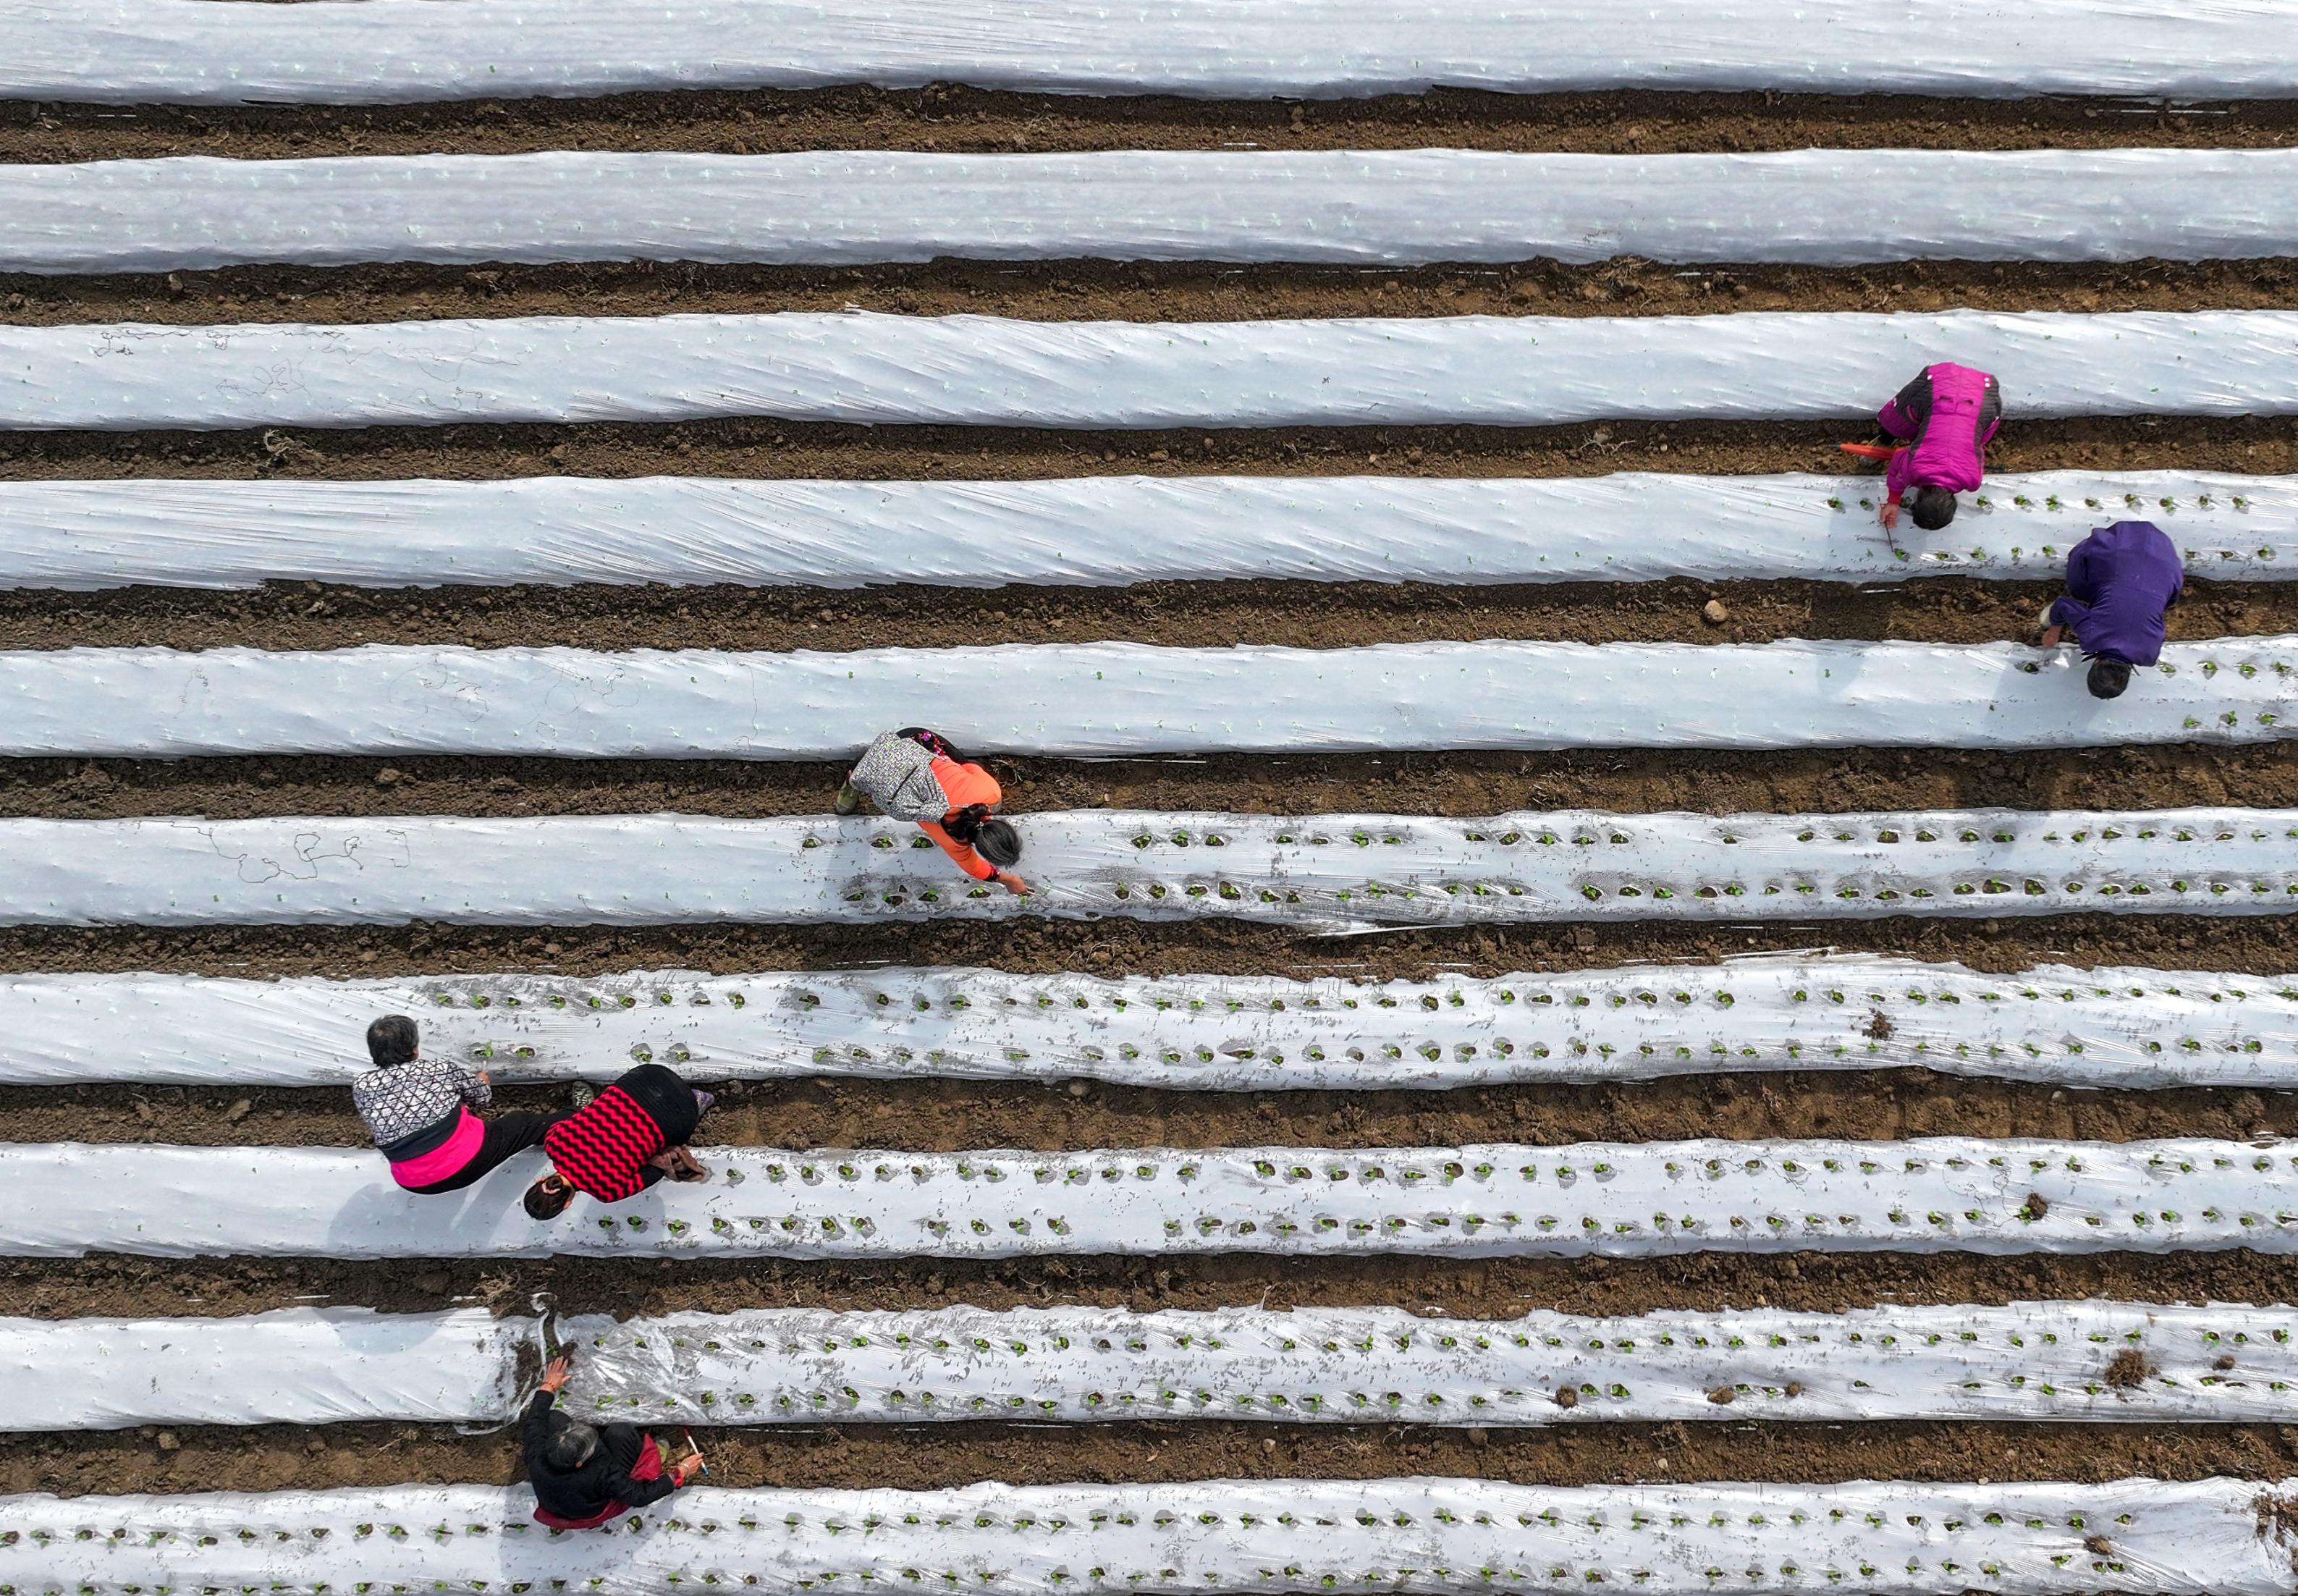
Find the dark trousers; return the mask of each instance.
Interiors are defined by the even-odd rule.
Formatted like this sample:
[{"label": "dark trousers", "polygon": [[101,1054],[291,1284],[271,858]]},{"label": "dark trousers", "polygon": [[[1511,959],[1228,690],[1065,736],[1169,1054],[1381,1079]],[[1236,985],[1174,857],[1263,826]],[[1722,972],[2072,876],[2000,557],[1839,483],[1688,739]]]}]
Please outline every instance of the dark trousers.
[{"label": "dark trousers", "polygon": [[516,1112],[501,1113],[484,1120],[485,1129],[481,1147],[463,1168],[442,1181],[410,1189],[419,1195],[435,1195],[460,1190],[471,1185],[517,1154],[541,1145],[548,1129],[576,1111],[571,1109],[554,1113]]}]

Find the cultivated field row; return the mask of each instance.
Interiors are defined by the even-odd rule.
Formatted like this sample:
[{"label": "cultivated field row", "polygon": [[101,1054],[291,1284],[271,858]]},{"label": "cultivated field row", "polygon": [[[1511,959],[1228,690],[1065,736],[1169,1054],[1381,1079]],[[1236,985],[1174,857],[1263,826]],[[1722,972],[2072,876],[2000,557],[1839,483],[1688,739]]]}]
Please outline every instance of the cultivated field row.
[{"label": "cultivated field row", "polygon": [[661,815],[481,820],[429,816],[0,822],[0,925],[394,924],[408,922],[525,925],[843,922],[1022,917],[1248,920],[1319,930],[1587,920],[1798,921],[1896,915],[2011,917],[2093,909],[2126,914],[2280,915],[2298,891],[2289,839],[2298,836],[2298,812],[2228,808],[2144,811],[1951,811],[1812,815],[1526,812],[1480,820],[1356,815],[1303,816],[1093,811],[1038,813],[1027,817],[1037,890],[1020,897],[958,877],[922,832],[872,818],[732,820]]},{"label": "cultivated field row", "polygon": [[2178,971],[2045,966],[2006,976],[1905,959],[1765,955],[1707,964],[1368,984],[1336,978],[1025,976],[958,966],[714,976],[663,970],[588,978],[518,973],[384,980],[252,980],[168,975],[22,975],[0,981],[0,1084],[343,1085],[368,1066],[344,1045],[378,1013],[418,1016],[428,1056],[466,1059],[502,1082],[612,1079],[638,1062],[660,1061],[704,1079],[1044,1081],[1080,1079],[1165,1089],[1241,1092],[1451,1088],[1533,1080],[1579,1083],[1738,1072],[1921,1067],[1947,1074],[2095,1088],[2217,1086],[2278,1089],[2298,1085],[2298,980]]},{"label": "cultivated field row", "polygon": [[[1756,1310],[1600,1318],[1535,1310],[1509,1320],[1434,1318],[1386,1307],[1141,1312],[1091,1307],[849,1312],[794,1308],[618,1319],[595,1313],[556,1319],[550,1340],[577,1351],[567,1410],[596,1422],[764,1426],[1015,1420],[1078,1423],[1188,1420],[1504,1426],[1626,1422],[2289,1422],[2298,1416],[2298,1313],[2288,1308],[2043,1302],[1865,1309],[1836,1315]],[[545,1321],[475,1310],[379,1315],[363,1309],[293,1309],[227,1318],[0,1319],[0,1389],[12,1431],[118,1429],[151,1424],[505,1423],[523,1406]]]},{"label": "cultivated field row", "polygon": [[2194,574],[2221,581],[2298,580],[2298,478],[2215,473],[2060,471],[1993,475],[1950,528],[1875,525],[1878,477],[1797,475],[1740,477],[1633,473],[1562,478],[1117,476],[990,483],[734,480],[692,476],[605,480],[558,475],[475,482],[120,480],[0,482],[0,587],[87,591],[139,584],[229,591],[293,580],[368,587],[693,584],[848,588],[875,584],[1116,586],[1158,581],[1260,580],[1489,584],[1667,579],[1897,582],[1948,574],[1995,580],[2058,580],[2069,549],[2105,517],[2153,519],[2178,541]]},{"label": "cultivated field row", "polygon": [[1180,1484],[973,1485],[953,1491],[707,1491],[613,1535],[557,1534],[527,1521],[524,1492],[483,1487],[0,1500],[0,1578],[20,1592],[112,1596],[196,1585],[299,1592],[493,1586],[508,1580],[656,1596],[718,1586],[992,1589],[1026,1592],[1334,1590],[1465,1592],[1613,1586],[1692,1596],[1724,1584],[1761,1596],[1840,1586],[1916,1596],[1973,1584],[2011,1596],[2051,1596],[2068,1588],[2201,1596],[2283,1596],[2298,1584],[2279,1536],[2284,1486],[2219,1478],[2181,1484],[2133,1479],[2109,1484],[1610,1485],[1558,1489],[1454,1479],[1219,1481]]},{"label": "cultivated field row", "polygon": [[[1767,154],[1616,156],[1437,150],[1368,152],[1111,152],[1049,155],[864,152],[738,156],[576,151],[506,156],[417,155],[237,161],[202,157],[0,167],[0,271],[72,274],[199,270],[255,263],[317,267],[398,261],[475,265],[631,260],[814,266],[961,259],[1177,260],[1401,266],[1551,260],[1583,265],[1626,254],[1665,263],[1768,262],[1834,267],[1912,260],[2092,261],[2237,260],[2298,254],[2298,151],[2186,149],[2006,152],[1806,150]],[[1884,183],[1901,186],[1901,202],[1879,212],[1860,199]]]},{"label": "cultivated field row", "polygon": [[2298,412],[2288,366],[2298,350],[2298,311],[2051,312],[1773,313],[1624,318],[1460,317],[1171,323],[812,313],[431,319],[397,323],[0,326],[0,427],[36,431],[664,421],[745,416],[861,424],[1107,428],[1459,425],[1526,426],[1613,420],[1823,420],[1857,426],[1927,361],[1947,352],[1999,375],[2005,413],[2022,419],[2104,416],[2286,416]]},{"label": "cultivated field row", "polygon": [[1200,0],[1128,14],[1072,0],[1035,0],[1020,7],[856,2],[759,6],[732,0],[679,0],[635,17],[609,0],[566,0],[541,9],[521,0],[473,0],[442,14],[417,0],[301,12],[208,13],[197,0],[92,0],[84,6],[10,0],[0,10],[12,48],[0,72],[0,98],[105,103],[353,104],[680,91],[954,84],[1062,95],[1335,98],[1422,93],[1442,86],[1515,95],[1607,88],[1732,89],[1978,95],[2166,95],[2210,100],[2298,94],[2298,32],[2277,9],[2100,11],[2074,0],[2038,0],[2014,18],[1928,0],[1895,27],[1848,0],[1808,12],[1807,33],[1784,37],[1762,6],[1724,3],[1655,29],[1643,9],[1615,0],[1509,15],[1459,3],[1427,6],[1408,20],[1366,0],[1320,0],[1263,16]]},{"label": "cultivated field row", "polygon": [[0,696],[15,707],[0,735],[0,756],[447,755],[835,761],[856,754],[857,729],[905,724],[926,705],[963,706],[937,718],[941,731],[968,750],[1076,758],[1233,753],[1311,754],[1634,748],[1767,748],[1915,747],[2025,748],[2278,741],[2298,733],[2298,636],[2168,645],[2127,701],[2105,709],[2086,691],[2083,657],[2011,642],[1958,648],[1917,643],[1774,642],[1760,646],[1501,641],[1384,644],[1364,649],[1173,649],[1123,643],[789,653],[370,647],[324,652],[90,649],[0,652]]},{"label": "cultivated field row", "polygon": [[1347,1150],[1294,1146],[946,1154],[861,1150],[697,1149],[714,1178],[705,1185],[659,1185],[608,1212],[583,1201],[554,1228],[479,1187],[453,1202],[407,1193],[390,1181],[369,1150],[18,1144],[0,1147],[0,1193],[12,1215],[0,1256],[72,1257],[95,1251],[159,1257],[514,1258],[553,1255],[858,1259],[1196,1254],[1637,1257],[1704,1253],[2159,1253],[2240,1247],[2264,1253],[2298,1253],[2298,1162],[2283,1144],[2191,1137],[2118,1143],[1932,1137],[1894,1142],[1725,1139]]}]

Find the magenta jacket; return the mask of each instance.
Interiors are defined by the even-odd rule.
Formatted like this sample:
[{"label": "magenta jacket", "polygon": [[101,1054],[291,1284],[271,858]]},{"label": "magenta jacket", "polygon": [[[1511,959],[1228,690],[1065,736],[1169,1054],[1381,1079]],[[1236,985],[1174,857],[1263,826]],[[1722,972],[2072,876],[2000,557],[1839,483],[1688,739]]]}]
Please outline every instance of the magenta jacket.
[{"label": "magenta jacket", "polygon": [[1978,488],[1985,477],[1985,450],[2000,426],[2001,406],[1997,379],[1980,370],[1942,361],[1927,368],[1878,413],[1879,426],[1890,436],[1913,442],[1891,459],[1885,481],[1891,498],[1900,498],[1911,488],[1935,486],[1958,492]]}]

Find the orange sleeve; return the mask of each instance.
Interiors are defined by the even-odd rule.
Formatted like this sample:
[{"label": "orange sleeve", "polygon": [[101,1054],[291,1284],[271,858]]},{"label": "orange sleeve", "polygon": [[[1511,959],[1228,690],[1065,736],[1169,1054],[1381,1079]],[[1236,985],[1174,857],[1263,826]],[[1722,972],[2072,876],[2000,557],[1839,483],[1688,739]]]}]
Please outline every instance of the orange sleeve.
[{"label": "orange sleeve", "polygon": [[990,881],[996,872],[993,867],[981,858],[973,848],[951,837],[938,822],[920,822],[921,829],[930,838],[970,876],[979,881]]}]

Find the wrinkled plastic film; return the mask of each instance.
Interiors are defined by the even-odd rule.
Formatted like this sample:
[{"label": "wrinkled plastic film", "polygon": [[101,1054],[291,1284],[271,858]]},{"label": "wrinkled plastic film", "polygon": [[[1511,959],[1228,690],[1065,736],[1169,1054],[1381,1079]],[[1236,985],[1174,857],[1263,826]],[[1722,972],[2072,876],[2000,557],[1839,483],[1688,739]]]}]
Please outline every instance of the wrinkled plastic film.
[{"label": "wrinkled plastic film", "polygon": [[626,1596],[674,1596],[717,1584],[788,1591],[940,1579],[994,1596],[1253,1589],[1269,1570],[1302,1588],[1469,1595],[1496,1585],[1565,1584],[1707,1596],[1723,1567],[1743,1572],[1732,1587],[1763,1596],[1807,1591],[1822,1581],[1903,1596],[1932,1596],[1984,1567],[1988,1589],[2013,1596],[2053,1596],[2071,1587],[2143,1596],[2285,1596],[2298,1582],[2261,1508],[2288,1485],[2215,1478],[2097,1484],[1879,1483],[1545,1487],[1447,1479],[1212,1481],[1163,1484],[974,1485],[946,1492],[724,1490],[696,1485],[608,1534],[551,1534],[529,1520],[533,1497],[522,1487],[442,1486],[245,1494],[0,1498],[0,1578],[42,1592],[56,1582],[100,1596],[162,1586],[472,1585],[558,1579]]},{"label": "wrinkled plastic film", "polygon": [[2282,1090],[2298,1084],[2298,977],[2049,965],[2006,975],[1872,955],[1762,955],[1716,964],[1512,974],[1491,980],[1373,983],[1206,975],[1113,980],[943,967],[714,975],[665,970],[583,978],[509,973],[355,982],[297,977],[275,981],[151,974],[21,975],[0,982],[0,1083],[341,1086],[370,1066],[359,1038],[377,1013],[416,1015],[428,1056],[467,1060],[503,1082],[612,1079],[639,1062],[662,1062],[702,1079],[839,1076],[881,1079],[1096,1079],[1177,1090],[1441,1088],[1531,1080],[1590,1081],[1748,1071],[1921,1067],[1952,1074],[2125,1089],[2195,1084]]},{"label": "wrinkled plastic film", "polygon": [[1030,814],[1019,819],[1031,892],[1020,897],[963,877],[913,825],[827,816],[744,820],[667,815],[478,819],[409,816],[70,821],[0,819],[0,924],[402,923],[414,919],[469,924],[856,923],[1021,917],[1247,920],[1336,931],[1401,925],[1653,919],[1736,922],[1915,914],[1996,918],[2091,910],[2117,914],[2261,914],[2286,913],[2298,894],[2298,811],[2229,808],[2137,811],[1949,810],[1818,815],[1529,812],[1473,820],[1363,815],[1294,817],[1112,810]]},{"label": "wrinkled plastic film", "polygon": [[79,1256],[95,1250],[150,1256],[527,1257],[551,1254],[867,1259],[1243,1253],[1278,1255],[1654,1256],[1709,1252],[1973,1253],[1986,1254],[2298,1251],[2298,1159],[2283,1145],[2199,1139],[2112,1144],[1938,1137],[1885,1143],[1716,1140],[1338,1151],[1294,1147],[936,1154],[701,1147],[707,1183],[659,1183],[624,1203],[603,1206],[583,1197],[557,1222],[530,1220],[514,1197],[546,1164],[530,1153],[459,1195],[418,1196],[396,1187],[372,1151],[54,1144],[0,1146],[0,1194],[12,1217],[0,1248],[15,1256]]},{"label": "wrinkled plastic film", "polygon": [[873,482],[543,477],[493,481],[230,481],[140,479],[0,483],[0,586],[89,591],[130,584],[239,589],[282,579],[367,586],[703,583],[844,588],[894,583],[1113,586],[1153,581],[1243,579],[1482,583],[1667,579],[1895,581],[1947,573],[2005,579],[2059,579],[2071,546],[2107,519],[2146,518],[2165,528],[2196,575],[2242,581],[2298,579],[2298,479],[2200,473],[2071,471],[1996,475],[1939,532],[1875,525],[1878,477],[1708,477],[1632,473],[1587,479],[1092,477],[1013,482]]},{"label": "wrinkled plastic film", "polygon": [[2182,148],[2011,151],[1806,149],[1767,153],[1624,155],[1439,149],[1288,153],[1120,150],[1042,155],[846,150],[758,155],[572,151],[508,155],[373,155],[249,161],[190,156],[0,167],[0,270],[59,275],[405,262],[463,265],[646,260],[816,266],[938,260],[1153,260],[1407,266],[1545,259],[1582,265],[1628,255],[1667,263],[1754,262],[1839,266],[1922,260],[2093,261],[2242,260],[2298,254],[2298,150]]},{"label": "wrinkled plastic film", "polygon": [[1898,314],[1758,312],[1688,318],[1334,318],[1223,323],[1028,322],[981,317],[917,318],[857,313],[474,319],[368,324],[178,327],[141,323],[0,327],[0,427],[134,429],[668,420],[748,415],[865,424],[1010,425],[1063,428],[1477,424],[1523,426],[1608,419],[1865,419],[1927,362],[1950,358],[1997,374],[2009,416],[2290,414],[2298,409],[2298,311],[2075,313],[1949,312]]},{"label": "wrinkled plastic film", "polygon": [[295,1309],[238,1318],[0,1319],[0,1407],[13,1427],[25,1430],[117,1429],[153,1423],[242,1425],[263,1423],[318,1424],[376,1420],[450,1423],[504,1414],[511,1402],[517,1348],[526,1336],[525,1320],[498,1320],[482,1309],[436,1314],[386,1314],[359,1308]]},{"label": "wrinkled plastic film", "polygon": [[2298,1410],[2294,1309],[2059,1302],[1864,1309],[1837,1315],[1760,1310],[1595,1318],[1536,1311],[1502,1321],[1432,1318],[1396,1309],[1249,1308],[1152,1313],[1080,1307],[847,1313],[806,1308],[616,1320],[595,1315],[563,1321],[562,1336],[579,1344],[566,1408],[592,1419],[731,1425],[1009,1420],[1086,1422],[1173,1419],[1509,1426],[1615,1422],[1957,1420],[2152,1422],[2286,1420]]},{"label": "wrinkled plastic film", "polygon": [[2274,97],[2298,94],[2298,26],[2272,0],[2212,0],[2211,4],[2032,0],[2013,11],[1963,0],[1921,0],[1882,15],[1861,0],[1806,0],[1790,30],[1763,4],[1723,3],[1671,13],[1662,28],[1633,0],[1510,5],[1430,4],[1407,14],[1368,0],[1300,0],[1275,12],[1215,0],[1173,0],[1129,10],[1072,0],[674,0],[637,11],[616,0],[382,0],[218,12],[204,0],[6,0],[0,13],[12,49],[0,63],[0,97],[119,103],[380,103],[529,95],[581,96],[690,89],[817,88],[859,83],[907,89],[943,81],[1018,92],[1247,97],[1416,95],[1441,86],[1512,94],[1651,88],[2010,96],[2042,94]]},{"label": "wrinkled plastic film", "polygon": [[2085,659],[2074,648],[1787,641],[1753,645],[1492,641],[1385,644],[1356,649],[1169,648],[1124,642],[793,653],[371,646],[319,652],[101,648],[0,652],[0,755],[169,757],[268,753],[849,760],[875,729],[920,721],[927,706],[952,707],[936,723],[960,747],[1075,758],[1248,751],[1273,754],[1632,748],[1764,748],[1880,747],[2019,748],[2275,741],[2298,732],[2298,638],[2270,635],[2171,644],[2111,704],[2087,690]]}]

